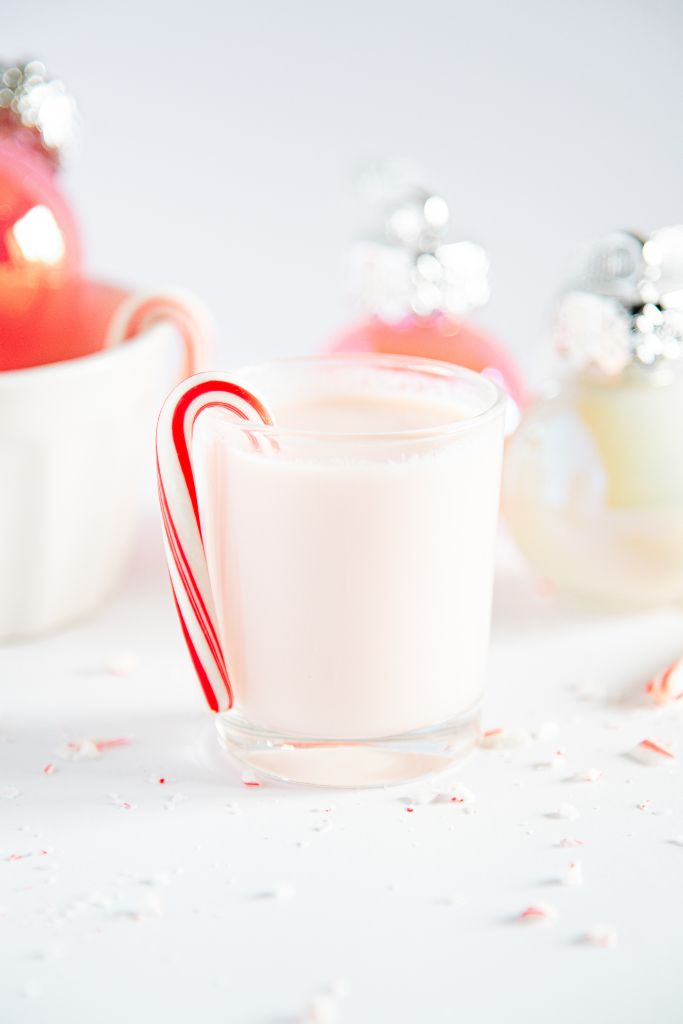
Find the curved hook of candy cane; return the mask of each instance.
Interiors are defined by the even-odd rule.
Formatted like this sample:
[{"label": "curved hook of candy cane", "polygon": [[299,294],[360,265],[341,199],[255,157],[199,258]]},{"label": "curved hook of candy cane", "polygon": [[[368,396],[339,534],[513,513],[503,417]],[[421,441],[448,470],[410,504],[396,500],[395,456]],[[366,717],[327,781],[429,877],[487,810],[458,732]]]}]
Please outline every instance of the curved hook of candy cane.
[{"label": "curved hook of candy cane", "polygon": [[658,705],[666,705],[683,699],[683,657],[679,657],[662,671],[652,677],[646,684],[646,691],[652,701]]},{"label": "curved hook of candy cane", "polygon": [[[214,711],[227,711],[233,704],[232,688],[219,637],[216,613],[204,548],[199,508],[191,458],[192,435],[199,415],[209,409],[219,407],[225,410],[239,422],[272,425],[273,419],[259,398],[229,378],[205,372],[186,379],[173,390],[163,405],[158,421],[156,440],[158,485],[166,552],[172,589],[186,644],[209,707]],[[249,435],[253,447],[260,451],[261,444],[257,431]]]},{"label": "curved hook of candy cane", "polygon": [[178,329],[184,345],[184,364],[179,375],[181,379],[205,369],[209,356],[214,346],[215,329],[211,315],[201,301],[191,293],[178,289],[165,289],[154,292],[132,292],[117,307],[109,323],[105,340],[105,347],[116,345],[135,336],[144,330],[160,322],[170,322]]}]

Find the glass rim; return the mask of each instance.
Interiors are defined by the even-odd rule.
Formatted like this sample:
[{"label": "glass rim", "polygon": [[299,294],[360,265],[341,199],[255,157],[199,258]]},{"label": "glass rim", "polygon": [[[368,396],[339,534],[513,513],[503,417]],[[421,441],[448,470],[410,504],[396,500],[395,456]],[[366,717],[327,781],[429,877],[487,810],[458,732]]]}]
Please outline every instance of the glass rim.
[{"label": "glass rim", "polygon": [[[221,419],[222,426],[253,434],[326,441],[345,441],[365,443],[449,438],[475,429],[504,412],[507,399],[505,391],[491,379],[458,364],[424,357],[362,352],[356,353],[323,354],[278,358],[240,367],[230,375],[238,382],[250,387],[250,377],[269,369],[307,364],[364,365],[398,369],[424,375],[428,374],[441,379],[462,380],[489,392],[490,399],[480,411],[437,426],[411,428],[391,431],[361,432],[280,427],[277,423],[243,422],[236,421],[226,413]],[[256,394],[268,409],[268,401],[255,389]],[[215,407],[210,411],[220,413],[221,409]]]}]

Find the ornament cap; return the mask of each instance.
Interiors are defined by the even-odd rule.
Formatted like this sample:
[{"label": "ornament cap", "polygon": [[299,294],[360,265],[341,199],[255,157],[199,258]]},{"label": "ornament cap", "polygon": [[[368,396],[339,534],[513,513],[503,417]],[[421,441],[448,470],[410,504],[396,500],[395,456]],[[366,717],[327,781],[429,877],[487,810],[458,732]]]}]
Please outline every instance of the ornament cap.
[{"label": "ornament cap", "polygon": [[49,77],[45,67],[39,60],[13,64],[0,64],[0,118],[36,133],[45,152],[56,162],[60,161],[64,153],[73,143],[77,134],[78,114],[75,101],[61,81]]},{"label": "ornament cap", "polygon": [[401,164],[388,163],[370,169],[360,181],[361,190],[372,207],[374,223],[365,239],[354,243],[350,253],[352,287],[365,308],[385,322],[396,323],[408,316],[428,317],[437,314],[460,318],[487,302],[489,297],[489,261],[484,248],[470,241],[448,241],[450,213],[446,199],[417,184],[413,169]]},{"label": "ornament cap", "polygon": [[663,367],[683,357],[683,225],[662,227],[645,237],[626,231],[613,231],[591,247],[573,286],[566,292],[559,305],[554,330],[556,348],[577,370],[593,366],[609,376],[616,376],[632,365],[647,369]]}]

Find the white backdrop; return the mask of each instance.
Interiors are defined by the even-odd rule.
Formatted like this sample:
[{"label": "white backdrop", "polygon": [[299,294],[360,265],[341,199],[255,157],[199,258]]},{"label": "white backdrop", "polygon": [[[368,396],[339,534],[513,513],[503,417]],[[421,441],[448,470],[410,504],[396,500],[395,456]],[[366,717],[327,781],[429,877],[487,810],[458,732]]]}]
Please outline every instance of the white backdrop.
[{"label": "white backdrop", "polygon": [[346,248],[358,226],[359,211],[351,176],[367,159],[412,157],[425,168],[427,181],[449,198],[463,232],[487,245],[493,262],[493,302],[478,316],[507,340],[533,374],[554,297],[579,242],[616,226],[646,229],[683,219],[681,100],[683,93],[683,6],[675,0],[547,2],[347,0],[343,3],[140,0],[3,0],[2,37],[4,59],[36,55],[65,80],[80,101],[85,126],[81,156],[67,173],[67,184],[84,221],[89,267],[99,275],[143,285],[176,283],[193,289],[207,301],[219,322],[222,366],[275,354],[311,351],[351,318],[343,271]]},{"label": "white backdrop", "polygon": [[[337,977],[350,982],[342,1019],[349,1024],[407,1021],[554,1024],[682,1020],[683,984],[676,953],[680,944],[683,807],[679,769],[632,764],[623,755],[650,734],[683,750],[683,718],[630,701],[652,671],[680,650],[681,614],[666,610],[618,619],[563,615],[539,597],[507,556],[499,560],[486,728],[561,724],[557,740],[476,757],[462,777],[480,798],[474,815],[449,802],[408,808],[396,793],[340,794],[331,810],[317,793],[248,788],[217,759],[162,573],[160,530],[154,513],[127,588],[99,617],[34,644],[0,650],[2,855],[3,907],[0,913],[0,1015],[3,1024],[121,1023],[280,1024],[304,1019],[301,1009]],[[342,267],[360,215],[350,176],[366,160],[386,156],[415,158],[454,206],[463,232],[487,245],[493,262],[493,300],[483,315],[534,372],[554,296],[581,241],[616,226],[649,228],[683,219],[683,3],[679,0],[467,0],[379,0],[236,2],[211,0],[0,0],[1,57],[40,56],[79,98],[85,129],[81,156],[66,178],[82,216],[91,271],[136,285],[180,284],[201,294],[220,324],[220,365],[315,349],[350,318]],[[87,737],[133,739],[92,762],[72,763],[55,756],[65,742]],[[526,931],[515,923],[524,906],[547,902],[559,908],[555,924]],[[581,936],[605,924],[620,934],[617,950],[592,949]],[[556,884],[577,854],[586,873],[579,890]],[[566,769],[541,771],[559,746],[568,752]],[[110,674],[130,650],[137,664],[128,677]],[[595,786],[573,780],[593,766],[605,775]],[[263,899],[284,885],[294,887],[292,900]]]}]

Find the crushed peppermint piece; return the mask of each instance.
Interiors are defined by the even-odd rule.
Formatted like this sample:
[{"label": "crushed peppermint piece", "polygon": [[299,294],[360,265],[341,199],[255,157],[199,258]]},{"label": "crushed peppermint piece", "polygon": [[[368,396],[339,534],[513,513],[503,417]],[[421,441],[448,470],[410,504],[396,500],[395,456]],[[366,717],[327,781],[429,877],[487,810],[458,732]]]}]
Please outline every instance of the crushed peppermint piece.
[{"label": "crushed peppermint piece", "polygon": [[128,738],[124,737],[117,737],[112,739],[100,740],[96,740],[95,743],[97,749],[100,753],[105,750],[129,745],[132,741]]},{"label": "crushed peppermint piece", "polygon": [[57,769],[55,765],[51,761],[43,767],[43,774],[47,775],[51,775],[55,773]]},{"label": "crushed peppermint piece", "polygon": [[555,752],[549,761],[542,761],[538,764],[532,766],[538,769],[546,769],[553,772],[560,772],[566,765],[567,757],[565,751],[555,751]]},{"label": "crushed peppermint piece", "polygon": [[39,849],[39,850],[23,852],[22,853],[14,852],[3,859],[9,862],[14,862],[36,857],[41,857],[48,856],[52,851],[49,849]]},{"label": "crushed peppermint piece", "polygon": [[405,808],[405,809],[407,813],[413,813],[414,811],[414,807],[410,806],[409,806]]},{"label": "crushed peppermint piece", "polygon": [[557,819],[574,820],[580,818],[580,811],[572,804],[563,802],[559,804],[557,808],[546,816]]},{"label": "crushed peppermint piece", "polygon": [[100,757],[101,753],[94,741],[89,739],[82,739],[75,741],[70,741],[62,745],[57,751],[58,756],[66,760],[71,760],[75,761],[96,759]]},{"label": "crushed peppermint piece", "polygon": [[110,793],[107,797],[108,801],[111,805],[116,806],[124,810],[133,811],[137,809],[137,805],[131,802],[121,798],[117,793]]},{"label": "crushed peppermint piece", "polygon": [[654,765],[668,763],[676,759],[676,755],[674,751],[660,742],[647,738],[638,743],[629,753],[629,756],[643,764],[648,765]]},{"label": "crushed peppermint piece", "polygon": [[175,783],[176,779],[164,774],[155,773],[147,776],[147,782],[156,785],[167,785]]},{"label": "crushed peppermint piece", "polygon": [[139,658],[133,652],[122,652],[113,655],[104,663],[103,670],[106,674],[118,677],[124,677],[129,675],[137,669],[139,664]]},{"label": "crushed peppermint piece", "polygon": [[136,923],[140,923],[151,918],[160,918],[163,914],[163,904],[159,893],[155,891],[151,891],[146,893],[140,906],[124,908],[118,911],[118,916],[125,918]]},{"label": "crushed peppermint piece", "polygon": [[163,802],[163,809],[166,811],[175,811],[177,804],[189,798],[180,792],[176,792],[168,799]]},{"label": "crushed peppermint piece", "polygon": [[526,730],[518,728],[507,729],[499,728],[484,731],[479,738],[479,746],[484,749],[496,750],[513,749],[526,745],[531,741],[531,734]]},{"label": "crushed peppermint piece", "polygon": [[574,776],[574,781],[579,782],[585,782],[592,783],[597,781],[601,778],[602,772],[598,769],[594,768],[590,768],[585,770],[577,772]]},{"label": "crushed peppermint piece", "polygon": [[451,803],[466,804],[464,805],[476,803],[476,797],[473,791],[463,783],[458,781],[443,794]]},{"label": "crushed peppermint piece", "polygon": [[240,805],[236,802],[228,802],[225,806],[227,813],[234,815],[239,814],[241,811]]},{"label": "crushed peppermint piece", "polygon": [[555,721],[546,721],[532,731],[532,738],[540,742],[546,742],[551,740],[556,737],[560,729]]},{"label": "crushed peppermint piece", "polygon": [[612,926],[595,926],[587,931],[584,935],[584,941],[588,944],[597,948],[606,949],[612,949],[617,945],[619,936],[617,930]]},{"label": "crushed peppermint piece", "polygon": [[679,658],[672,663],[664,670],[650,679],[646,684],[646,692],[656,705],[666,705],[683,699],[683,658]]},{"label": "crushed peppermint piece", "polygon": [[437,803],[449,803],[461,805],[476,803],[476,796],[472,790],[460,781],[446,782],[434,783],[430,802]]},{"label": "crushed peppermint piece", "polygon": [[0,799],[9,800],[13,800],[20,796],[20,791],[17,787],[13,786],[2,786],[0,789]]},{"label": "crushed peppermint piece", "polygon": [[58,756],[65,760],[79,761],[84,760],[91,760],[99,758],[105,750],[112,749],[128,745],[131,741],[123,736],[110,739],[96,740],[84,738],[64,743],[57,751]]},{"label": "crushed peppermint piece", "polygon": [[262,787],[262,782],[253,771],[245,770],[241,776],[241,782],[245,787],[254,788]]},{"label": "crushed peppermint piece", "polygon": [[533,923],[548,922],[552,920],[556,920],[559,916],[556,908],[551,904],[543,902],[531,905],[524,909],[519,915],[518,920],[521,922],[529,922]]},{"label": "crushed peppermint piece", "polygon": [[581,864],[577,861],[571,861],[560,880],[563,885],[570,887],[580,887],[583,883],[583,873]]},{"label": "crushed peppermint piece", "polygon": [[62,744],[57,751],[57,756],[66,761],[91,761],[101,756],[97,748],[97,744],[91,739],[74,739]]}]

